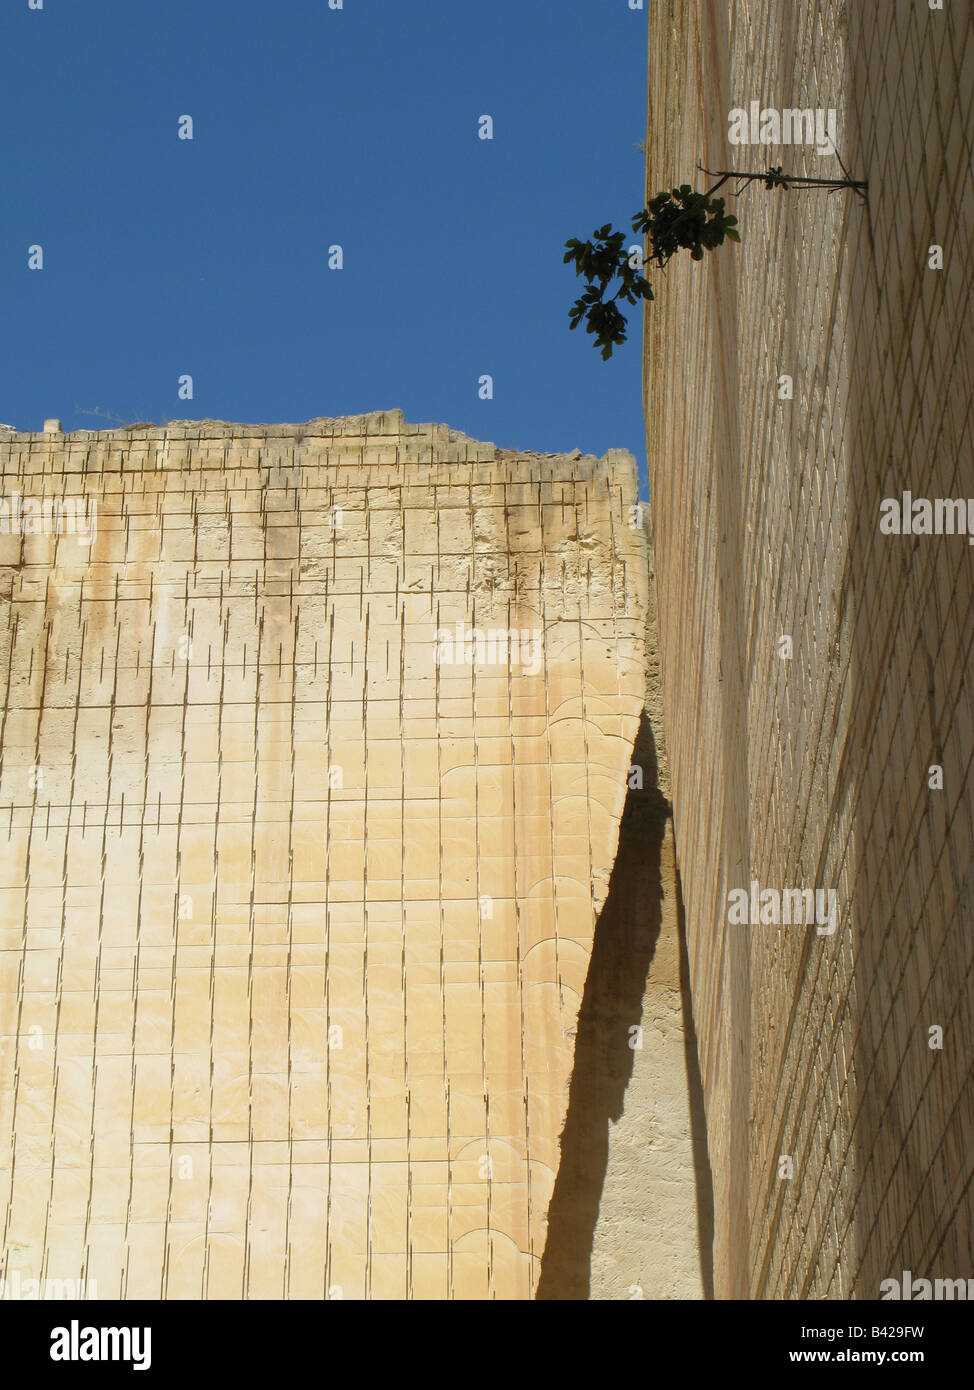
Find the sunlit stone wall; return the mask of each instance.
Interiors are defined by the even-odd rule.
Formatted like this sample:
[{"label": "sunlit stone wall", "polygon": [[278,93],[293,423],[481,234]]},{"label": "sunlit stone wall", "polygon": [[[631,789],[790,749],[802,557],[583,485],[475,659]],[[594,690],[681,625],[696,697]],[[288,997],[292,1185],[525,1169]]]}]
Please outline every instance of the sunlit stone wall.
[{"label": "sunlit stone wall", "polygon": [[[0,550],[0,1274],[82,1281],[96,1297],[529,1297],[537,1279],[567,1097],[575,1024],[598,911],[606,894],[644,692],[645,536],[632,517],[637,481],[633,458],[517,455],[393,412],[273,427],[196,423],[93,433],[0,434],[3,495],[12,506]],[[63,498],[58,534],[44,534],[42,501]]]}]

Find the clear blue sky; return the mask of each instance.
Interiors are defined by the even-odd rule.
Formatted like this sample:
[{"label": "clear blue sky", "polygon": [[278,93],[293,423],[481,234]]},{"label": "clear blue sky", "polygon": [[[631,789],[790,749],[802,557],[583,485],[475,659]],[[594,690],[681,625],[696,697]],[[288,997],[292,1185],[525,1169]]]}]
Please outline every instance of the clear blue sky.
[{"label": "clear blue sky", "polygon": [[[401,407],[409,421],[440,421],[505,447],[553,451],[629,448],[644,463],[638,314],[626,345],[604,364],[582,328],[570,334],[566,312],[581,283],[562,262],[564,240],[610,220],[623,227],[642,202],[647,12],[630,10],[628,0],[346,0],[340,12],[319,0],[49,0],[36,12],[23,0],[4,0],[0,19],[3,217],[0,226],[0,291],[3,299],[0,422],[36,431],[46,415],[60,417],[66,429],[111,427],[86,409],[131,419],[210,418],[259,424]],[[186,113],[194,120],[194,140],[177,139],[177,120]],[[194,400],[177,400],[177,378],[193,375]],[[327,247],[344,247],[344,270],[328,270]],[[44,270],[27,269],[27,247],[43,246]],[[494,378],[494,400],[478,399],[478,377]],[[494,118],[494,140],[476,135],[481,114]]]}]

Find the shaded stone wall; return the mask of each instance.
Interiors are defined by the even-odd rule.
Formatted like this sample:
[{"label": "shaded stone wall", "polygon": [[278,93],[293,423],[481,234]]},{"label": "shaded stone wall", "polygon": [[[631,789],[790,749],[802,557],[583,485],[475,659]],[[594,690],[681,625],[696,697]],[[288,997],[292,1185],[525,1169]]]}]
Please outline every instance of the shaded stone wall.
[{"label": "shaded stone wall", "polygon": [[[971,414],[971,116],[974,99],[974,16],[969,5],[781,0],[662,0],[650,10],[647,196],[677,183],[710,184],[697,165],[842,177],[838,161],[802,147],[733,146],[727,138],[732,107],[836,109],[838,150],[849,171],[870,182],[868,206],[850,193],[748,191],[733,204],[744,238],[695,263],[679,257],[657,281],[657,300],[646,308],[645,400],[665,717],[715,1194],[715,1277],[718,1296],[877,1298],[885,1278],[972,1276],[974,871],[974,692],[974,551],[963,536],[880,535],[883,497],[974,498]],[[839,922],[832,937],[803,926],[728,924],[728,892],[756,880],[763,890],[805,886],[836,890]],[[793,377],[794,399],[779,398],[780,375]],[[929,268],[931,245],[943,247],[943,270]],[[943,1049],[929,1047],[932,1027],[943,1028]]]},{"label": "shaded stone wall", "polygon": [[[597,919],[607,896],[645,691],[646,537],[629,522],[637,484],[633,458],[516,455],[392,412],[271,428],[205,423],[66,435],[0,433],[3,497],[88,499],[96,504],[94,535],[0,534],[0,876],[0,1243],[4,1276],[90,1280],[101,1297],[530,1297],[538,1280],[573,1061],[573,1039]],[[472,629],[524,635],[518,654],[437,662],[437,634]]]}]

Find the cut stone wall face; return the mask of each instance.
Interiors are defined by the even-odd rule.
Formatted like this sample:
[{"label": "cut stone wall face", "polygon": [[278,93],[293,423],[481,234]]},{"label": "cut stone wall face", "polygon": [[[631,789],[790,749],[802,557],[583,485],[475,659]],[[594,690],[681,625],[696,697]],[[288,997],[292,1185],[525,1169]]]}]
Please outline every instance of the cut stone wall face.
[{"label": "cut stone wall face", "polygon": [[7,1274],[90,1281],[100,1297],[529,1297],[537,1282],[594,925],[607,891],[645,688],[646,537],[629,519],[638,486],[633,458],[510,454],[439,426],[407,425],[397,411],[272,428],[205,423],[68,435],[0,433],[4,498],[94,503],[91,536],[10,528],[0,536],[0,838],[0,1238]]},{"label": "cut stone wall face", "polygon": [[[869,181],[868,207],[851,192],[749,190],[726,206],[739,217],[742,244],[672,261],[646,310],[645,403],[667,743],[715,1189],[717,1295],[762,1298],[880,1297],[880,1281],[909,1269],[920,1277],[972,1276],[974,1109],[970,1047],[974,1031],[974,700],[970,678],[974,640],[974,554],[965,536],[881,534],[883,498],[974,498],[971,301],[974,212],[970,179],[974,22],[971,6],[892,0],[880,7],[827,0],[667,1],[650,8],[647,196],[686,181],[701,189],[713,182],[696,168],[757,170],[776,164],[795,174],[842,178],[839,160],[807,148],[730,144],[728,115],[736,107],[836,109],[839,153],[851,176]],[[728,893],[754,882],[772,889],[813,887],[837,892],[838,930],[728,923]],[[781,375],[793,378],[793,398],[780,395]]]}]

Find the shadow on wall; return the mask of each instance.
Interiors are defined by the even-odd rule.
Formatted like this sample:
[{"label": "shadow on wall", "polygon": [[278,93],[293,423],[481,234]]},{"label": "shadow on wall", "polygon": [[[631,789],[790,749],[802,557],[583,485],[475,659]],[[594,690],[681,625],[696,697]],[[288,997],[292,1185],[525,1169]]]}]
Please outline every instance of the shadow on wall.
[{"label": "shadow on wall", "polygon": [[699,1064],[698,1042],[693,1020],[689,962],[681,877],[676,867],[676,899],[680,960],[680,991],[692,1144],[697,1212],[697,1226],[704,1299],[714,1299],[713,1245],[715,1228],[713,1184],[709,1158],[703,1085]]},{"label": "shadow on wall", "polygon": [[[620,824],[619,844],[606,899],[598,920],[579,1016],[566,1122],[561,1137],[561,1158],[548,1213],[548,1231],[536,1297],[540,1300],[585,1300],[589,1297],[592,1249],[609,1156],[609,1123],[621,1119],[635,1054],[630,1046],[631,1030],[640,1024],[646,982],[660,932],[662,913],[661,853],[669,807],[657,785],[656,751],[649,720],[643,715],[630,761],[644,769],[645,788],[628,792]],[[713,1231],[712,1187],[706,1144],[702,1089],[691,1017],[682,900],[678,896],[678,920],[680,935],[680,974],[698,1211],[698,1232],[706,1298],[713,1297],[711,1250]]]}]

